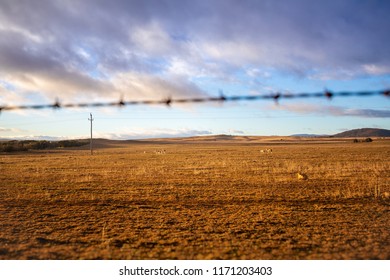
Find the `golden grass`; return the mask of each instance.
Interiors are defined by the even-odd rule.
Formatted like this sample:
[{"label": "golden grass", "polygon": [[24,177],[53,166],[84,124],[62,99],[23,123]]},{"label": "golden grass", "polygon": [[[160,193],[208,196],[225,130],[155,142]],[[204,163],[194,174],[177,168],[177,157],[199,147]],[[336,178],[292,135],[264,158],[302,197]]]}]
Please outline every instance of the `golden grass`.
[{"label": "golden grass", "polygon": [[[390,144],[387,140],[370,143],[311,143],[271,144],[221,143],[131,144],[121,147],[97,150],[92,157],[87,150],[42,152],[8,155],[0,154],[0,259],[390,259],[390,221],[389,202],[390,184]],[[259,150],[272,147],[273,154],[261,155]],[[298,180],[297,173],[308,175],[309,180]],[[165,150],[165,154],[155,154],[160,150]]]}]

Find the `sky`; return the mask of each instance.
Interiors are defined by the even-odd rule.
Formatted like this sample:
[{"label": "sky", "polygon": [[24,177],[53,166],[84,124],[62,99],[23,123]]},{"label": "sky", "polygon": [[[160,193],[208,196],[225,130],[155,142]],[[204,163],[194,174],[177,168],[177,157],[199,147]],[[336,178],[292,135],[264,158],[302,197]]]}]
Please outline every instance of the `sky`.
[{"label": "sky", "polygon": [[[251,95],[332,91],[386,90],[390,88],[390,1],[337,0],[331,1],[291,0],[240,0],[162,0],[158,1],[48,0],[0,0],[0,106],[9,106],[62,103],[107,102],[185,98]],[[114,139],[135,139],[159,137],[178,137],[221,134],[244,135],[334,134],[346,130],[366,127],[390,129],[390,98],[382,96],[338,97],[330,99],[282,99],[277,102],[269,100],[160,105],[145,105],[117,107],[1,111],[0,117],[0,138],[27,139],[68,139],[89,137],[90,123],[88,119],[92,112],[94,137]]]}]

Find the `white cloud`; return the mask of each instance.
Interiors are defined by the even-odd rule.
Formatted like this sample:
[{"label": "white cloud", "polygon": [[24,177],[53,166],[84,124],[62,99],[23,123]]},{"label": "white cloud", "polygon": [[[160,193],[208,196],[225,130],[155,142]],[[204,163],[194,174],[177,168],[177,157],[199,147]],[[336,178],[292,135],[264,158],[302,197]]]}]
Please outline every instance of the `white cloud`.
[{"label": "white cloud", "polygon": [[231,129],[229,129],[228,134],[233,135],[241,134],[245,134],[245,132],[241,130]]},{"label": "white cloud", "polygon": [[390,73],[390,66],[386,66],[375,64],[367,64],[363,65],[363,68],[366,73],[372,75],[382,75]]},{"label": "white cloud", "polygon": [[25,99],[20,95],[16,94],[12,91],[6,88],[5,82],[4,81],[0,81],[0,106],[8,106],[17,104],[20,102],[24,102]]},{"label": "white cloud", "polygon": [[243,64],[252,63],[256,64],[264,60],[265,53],[260,46],[256,46],[251,42],[247,42],[239,40],[235,41],[229,41],[206,41],[201,43],[201,47],[204,54],[211,59],[219,61],[222,61],[227,64],[241,65]]},{"label": "white cloud", "polygon": [[14,136],[3,136],[3,139],[22,140],[39,140],[54,141],[58,141],[72,139],[82,139],[86,137],[79,137],[81,138],[73,137],[60,137],[41,135],[30,135],[16,136],[12,135]]},{"label": "white cloud", "polygon": [[161,76],[163,77],[149,75],[135,72],[126,72],[115,75],[111,80],[112,84],[115,84],[117,92],[124,95],[126,98],[137,99],[155,99],[160,100],[164,98],[176,98],[188,96],[202,96],[206,95],[197,85],[187,80],[182,76]]},{"label": "white cloud", "polygon": [[178,47],[167,32],[158,22],[155,21],[147,25],[142,26],[138,26],[134,28],[129,30],[130,41],[132,41],[138,52],[142,53],[142,55],[146,54],[148,56],[161,56],[170,55],[175,53]]},{"label": "white cloud", "polygon": [[10,128],[0,127],[0,131],[1,135],[3,133],[19,133],[24,132],[26,131],[16,128]]},{"label": "white cloud", "polygon": [[271,77],[272,76],[270,72],[266,70],[264,70],[257,68],[250,68],[246,70],[246,73],[249,77],[253,78],[257,78],[261,77],[262,78],[266,78],[266,79]]},{"label": "white cloud", "polygon": [[103,138],[116,140],[137,139],[160,138],[188,137],[195,136],[209,135],[213,133],[207,130],[197,130],[185,128],[179,129],[175,129],[161,128],[153,128],[147,129],[143,128],[139,128],[123,129],[119,132],[103,133],[95,132],[96,138]]}]

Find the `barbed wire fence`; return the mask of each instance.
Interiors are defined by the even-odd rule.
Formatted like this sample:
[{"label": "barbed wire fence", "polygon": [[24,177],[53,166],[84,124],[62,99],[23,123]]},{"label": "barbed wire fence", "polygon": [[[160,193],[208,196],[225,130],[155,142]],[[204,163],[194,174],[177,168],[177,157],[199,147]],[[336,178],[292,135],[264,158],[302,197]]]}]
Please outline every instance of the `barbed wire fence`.
[{"label": "barbed wire fence", "polygon": [[221,94],[217,97],[182,98],[167,98],[160,100],[140,100],[126,101],[122,98],[115,102],[97,102],[75,103],[66,103],[62,104],[58,99],[52,104],[31,105],[22,105],[2,106],[0,103],[0,114],[4,111],[19,110],[27,110],[31,109],[35,110],[46,109],[77,108],[102,107],[121,107],[139,105],[161,105],[170,106],[173,104],[196,103],[217,102],[249,101],[266,100],[272,100],[276,102],[283,99],[298,99],[321,98],[331,99],[337,97],[354,97],[379,96],[390,97],[390,89],[386,90],[366,91],[348,91],[334,92],[327,90],[322,92],[310,93],[277,93],[257,95],[240,95],[226,96]]}]

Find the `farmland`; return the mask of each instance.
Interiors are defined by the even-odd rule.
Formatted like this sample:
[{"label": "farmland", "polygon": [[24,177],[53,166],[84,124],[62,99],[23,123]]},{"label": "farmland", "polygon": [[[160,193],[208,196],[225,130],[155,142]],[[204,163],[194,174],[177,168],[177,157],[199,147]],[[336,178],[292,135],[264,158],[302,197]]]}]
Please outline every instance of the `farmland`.
[{"label": "farmland", "polygon": [[[109,142],[96,142],[98,149],[91,156],[88,148],[60,149],[0,154],[0,259],[390,259],[390,141],[384,139],[368,143],[354,143],[348,140],[314,140],[308,141],[233,139],[224,141],[216,138],[199,141]],[[298,180],[297,171],[307,175],[307,180]],[[272,153],[259,153],[260,149],[272,149]]]}]

